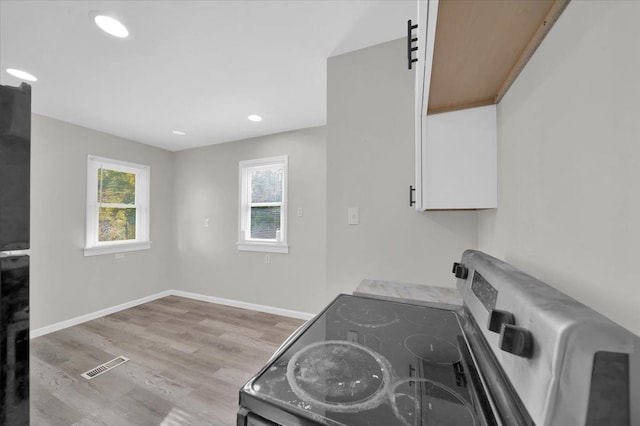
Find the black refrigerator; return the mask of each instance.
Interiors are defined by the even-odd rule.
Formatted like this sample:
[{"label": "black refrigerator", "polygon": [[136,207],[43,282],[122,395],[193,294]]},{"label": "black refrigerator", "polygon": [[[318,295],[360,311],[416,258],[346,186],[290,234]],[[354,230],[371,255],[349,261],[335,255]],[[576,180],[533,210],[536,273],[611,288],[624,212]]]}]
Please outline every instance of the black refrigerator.
[{"label": "black refrigerator", "polygon": [[26,252],[30,247],[29,243],[30,207],[30,139],[31,117],[31,87],[24,83],[19,87],[0,85],[0,319],[1,323],[0,358],[0,425],[29,425],[29,257]]}]

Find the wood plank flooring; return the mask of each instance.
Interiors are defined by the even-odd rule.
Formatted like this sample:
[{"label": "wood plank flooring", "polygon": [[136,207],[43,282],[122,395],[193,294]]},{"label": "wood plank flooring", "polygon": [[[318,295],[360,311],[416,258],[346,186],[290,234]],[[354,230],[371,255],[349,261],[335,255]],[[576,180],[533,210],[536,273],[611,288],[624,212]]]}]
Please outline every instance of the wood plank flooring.
[{"label": "wood plank flooring", "polygon": [[[31,425],[136,425],[235,425],[239,388],[263,366],[277,348],[303,321],[284,317],[170,296],[31,340]],[[90,381],[82,378],[80,374],[118,356],[125,355],[130,361]]]}]

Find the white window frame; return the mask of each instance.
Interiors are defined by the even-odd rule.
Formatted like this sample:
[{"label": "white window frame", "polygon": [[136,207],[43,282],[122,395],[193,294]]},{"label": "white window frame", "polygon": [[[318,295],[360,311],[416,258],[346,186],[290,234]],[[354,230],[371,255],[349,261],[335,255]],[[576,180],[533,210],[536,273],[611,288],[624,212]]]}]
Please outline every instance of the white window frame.
[{"label": "white window frame", "polygon": [[[237,249],[243,251],[253,251],[279,253],[288,253],[287,231],[288,227],[288,155],[249,160],[239,161],[239,205],[238,236]],[[249,171],[257,169],[273,167],[276,166],[283,166],[283,186],[282,193],[280,231],[276,240],[270,240],[254,239],[250,238],[251,207],[250,200]],[[271,203],[260,203],[253,205],[278,205]]]},{"label": "white window frame", "polygon": [[[84,256],[90,256],[139,250],[150,249],[151,243],[149,238],[150,194],[150,167],[138,164],[91,155],[87,156],[87,194],[86,217],[86,238],[84,252]],[[100,168],[105,168],[122,172],[135,174],[135,204],[133,205],[136,209],[136,238],[132,240],[120,241],[99,241],[99,210],[101,205],[98,201],[98,179],[97,175]],[[110,207],[119,207],[126,208],[132,206],[123,204],[109,204]]]}]

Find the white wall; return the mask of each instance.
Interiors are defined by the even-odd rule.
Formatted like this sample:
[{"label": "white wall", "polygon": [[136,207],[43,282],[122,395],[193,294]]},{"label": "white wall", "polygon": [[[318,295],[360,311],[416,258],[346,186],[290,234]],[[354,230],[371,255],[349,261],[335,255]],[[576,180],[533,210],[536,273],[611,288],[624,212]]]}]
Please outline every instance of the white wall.
[{"label": "white wall", "polygon": [[[472,211],[417,213],[408,204],[408,186],[414,183],[414,73],[406,68],[406,39],[401,39],[346,54],[329,58],[328,63],[327,216],[327,297],[331,300],[337,293],[351,293],[363,278],[378,279],[451,287],[455,286],[450,266],[468,248],[475,248],[477,243],[477,213]],[[360,207],[360,225],[347,225],[347,207]]]},{"label": "white wall", "polygon": [[[297,311],[316,313],[324,306],[325,297],[326,161],[326,128],[318,127],[228,143],[175,152],[175,201],[178,256],[176,266],[179,272],[175,288],[185,291]],[[239,161],[288,154],[289,180],[289,254],[270,253],[271,263],[265,264],[265,253],[240,251],[236,249],[238,234]],[[296,217],[297,207],[303,207],[303,217]],[[211,220],[208,228],[203,225],[207,216]]]},{"label": "white wall", "polygon": [[[173,193],[173,160],[170,152],[42,116],[32,115],[31,194],[31,259],[30,278],[31,330],[133,300],[171,288],[173,266],[171,260],[175,245],[172,232],[173,218],[171,198]],[[150,228],[152,249],[126,253],[125,258],[116,260],[113,254],[88,257],[84,257],[87,159],[88,154],[149,165],[151,169],[151,219]]]},{"label": "white wall", "polygon": [[499,106],[499,208],[479,214],[479,248],[500,257],[556,287],[640,335],[640,279],[636,268],[640,251],[640,81],[639,26],[640,2],[626,1],[600,2],[572,1]]}]

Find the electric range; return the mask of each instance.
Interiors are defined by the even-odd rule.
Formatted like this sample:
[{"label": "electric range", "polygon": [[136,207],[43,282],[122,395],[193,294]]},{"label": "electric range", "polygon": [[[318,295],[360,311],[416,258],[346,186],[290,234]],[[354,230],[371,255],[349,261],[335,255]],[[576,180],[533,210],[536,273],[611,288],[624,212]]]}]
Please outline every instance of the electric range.
[{"label": "electric range", "polygon": [[639,338],[585,306],[530,276],[497,259],[478,251],[468,250],[453,268],[465,305],[457,309],[442,306],[410,304],[359,296],[340,295],[318,315],[290,337],[262,370],[241,389],[237,426],[260,425],[403,425],[481,426],[488,425],[631,425],[639,420],[629,401],[639,397],[637,377],[630,373],[638,364]]}]

